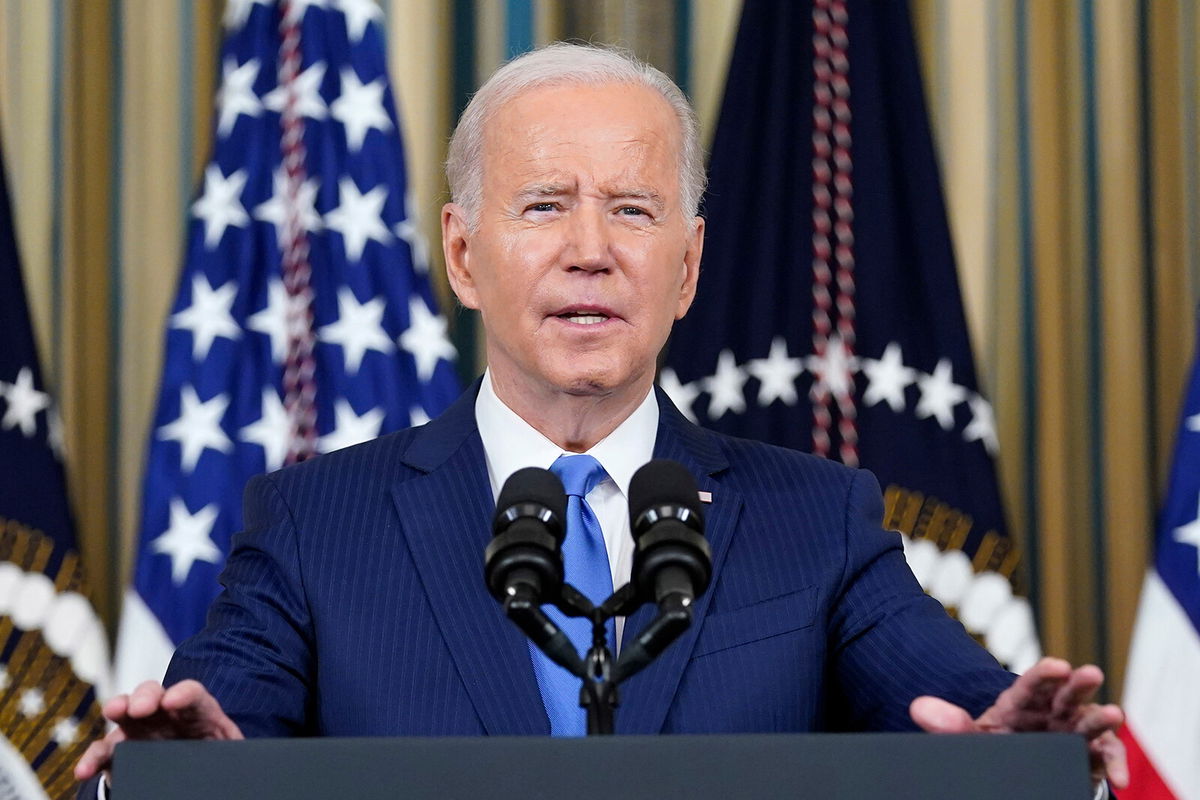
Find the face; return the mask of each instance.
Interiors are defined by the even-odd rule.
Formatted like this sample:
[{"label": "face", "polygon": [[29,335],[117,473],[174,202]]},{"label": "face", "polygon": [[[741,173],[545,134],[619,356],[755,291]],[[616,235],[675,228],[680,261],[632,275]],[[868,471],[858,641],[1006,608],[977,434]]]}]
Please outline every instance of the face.
[{"label": "face", "polygon": [[687,217],[680,205],[679,166],[680,130],[671,107],[652,89],[613,83],[599,87],[565,86],[531,89],[505,104],[489,123],[485,137],[481,208],[477,227],[470,231],[463,209],[451,203],[442,210],[443,240],[450,283],[463,305],[480,311],[487,335],[487,357],[495,384],[536,395],[556,392],[579,395],[645,394],[653,380],[655,360],[675,320],[684,316],[694,296],[702,245],[703,220]]}]

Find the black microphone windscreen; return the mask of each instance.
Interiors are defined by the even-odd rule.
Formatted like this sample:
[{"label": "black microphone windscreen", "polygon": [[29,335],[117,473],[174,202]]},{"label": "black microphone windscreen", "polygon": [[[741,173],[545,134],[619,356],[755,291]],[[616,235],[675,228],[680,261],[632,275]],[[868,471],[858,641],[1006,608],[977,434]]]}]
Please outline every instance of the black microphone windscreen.
[{"label": "black microphone windscreen", "polygon": [[543,505],[550,509],[560,521],[566,519],[567,500],[561,480],[553,473],[546,469],[535,467],[528,467],[513,473],[504,484],[498,498],[496,508],[496,521],[513,505],[531,503]]},{"label": "black microphone windscreen", "polygon": [[635,519],[648,509],[659,505],[679,505],[687,508],[702,521],[703,513],[696,482],[690,472],[678,462],[667,459],[656,459],[647,463],[635,472],[630,484],[629,503],[631,518]]}]

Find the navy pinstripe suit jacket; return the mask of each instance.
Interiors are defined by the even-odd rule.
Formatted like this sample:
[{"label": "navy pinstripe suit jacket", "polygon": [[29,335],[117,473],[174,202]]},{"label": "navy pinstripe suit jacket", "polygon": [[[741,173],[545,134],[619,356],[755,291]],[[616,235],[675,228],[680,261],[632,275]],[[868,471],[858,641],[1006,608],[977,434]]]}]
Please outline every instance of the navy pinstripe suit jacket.
[{"label": "navy pinstripe suit jacket", "polygon": [[[206,629],[177,648],[166,683],[192,677],[204,683],[248,736],[548,734],[549,728],[523,636],[487,592],[481,575],[494,505],[473,410],[475,391],[468,391],[449,411],[427,424],[254,479],[246,488],[246,530],[237,536],[221,579],[225,589],[211,608]],[[714,565],[713,585],[696,603],[696,624],[652,665],[623,685],[617,732],[754,732],[912,728],[906,706],[918,694],[938,694],[978,714],[1013,680],[917,583],[903,560],[899,534],[881,530],[882,499],[873,476],[804,454],[715,434],[689,424],[662,393],[655,456],[681,461],[714,498],[706,512]],[[652,617],[648,606],[627,621],[632,636]]]}]

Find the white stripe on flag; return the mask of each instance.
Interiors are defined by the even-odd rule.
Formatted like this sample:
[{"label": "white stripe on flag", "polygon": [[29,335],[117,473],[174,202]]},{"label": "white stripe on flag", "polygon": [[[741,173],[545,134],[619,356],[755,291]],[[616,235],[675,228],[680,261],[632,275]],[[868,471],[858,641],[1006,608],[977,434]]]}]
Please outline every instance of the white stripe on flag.
[{"label": "white stripe on flag", "polygon": [[127,693],[145,680],[161,681],[174,651],[174,646],[158,619],[150,610],[135,589],[130,588],[125,593],[117,640],[115,665],[116,671],[115,680],[117,693]]},{"label": "white stripe on flag", "polygon": [[1123,705],[1139,743],[1163,780],[1180,800],[1200,800],[1200,690],[1200,634],[1154,569],[1150,569],[1144,583],[1130,651]]}]

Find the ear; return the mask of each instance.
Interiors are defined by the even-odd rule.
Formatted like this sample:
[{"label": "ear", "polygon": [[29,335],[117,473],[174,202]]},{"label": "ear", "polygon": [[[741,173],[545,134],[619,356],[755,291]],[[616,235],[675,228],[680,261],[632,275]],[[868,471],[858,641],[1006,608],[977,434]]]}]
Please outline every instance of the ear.
[{"label": "ear", "polygon": [[477,287],[470,268],[469,231],[465,210],[456,203],[448,203],[443,206],[441,217],[442,242],[448,281],[457,298],[465,307],[478,310],[479,306]]},{"label": "ear", "polygon": [[689,309],[695,297],[698,282],[703,245],[703,239],[705,220],[697,215],[694,219],[693,228],[689,234],[683,262],[683,277],[675,316],[676,320],[683,318]]}]

